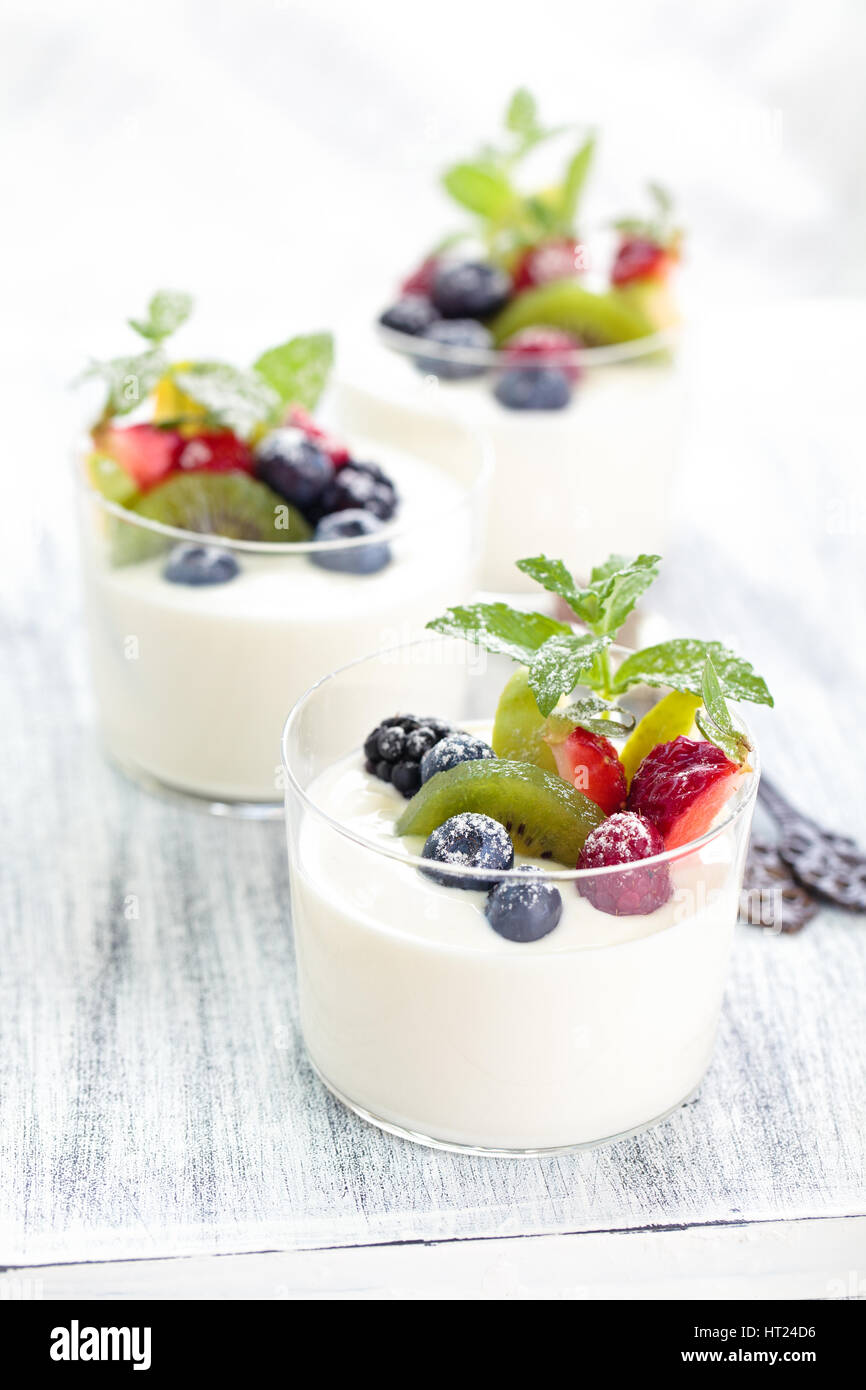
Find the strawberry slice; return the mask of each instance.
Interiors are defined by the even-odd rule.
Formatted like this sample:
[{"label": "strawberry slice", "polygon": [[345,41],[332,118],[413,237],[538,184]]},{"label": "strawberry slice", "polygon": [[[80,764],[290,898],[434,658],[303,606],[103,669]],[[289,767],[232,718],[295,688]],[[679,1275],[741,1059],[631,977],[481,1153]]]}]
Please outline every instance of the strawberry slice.
[{"label": "strawberry slice", "polygon": [[628,798],[628,809],[642,815],[656,826],[662,835],[667,850],[696,840],[709,830],[716,816],[735,791],[743,775],[743,769],[731,762],[715,744],[682,736],[653,748],[638,766],[633,778]]},{"label": "strawberry slice", "polygon": [[611,280],[614,285],[621,286],[640,280],[664,281],[677,258],[670,248],[659,244],[646,237],[628,235],[621,240],[611,272]]},{"label": "strawberry slice", "polygon": [[626,778],[624,769],[612,743],[606,738],[579,727],[573,730],[564,741],[555,741],[548,735],[545,739],[550,745],[560,776],[595,802],[607,816],[622,809],[626,799]]},{"label": "strawberry slice", "polygon": [[238,471],[252,473],[254,464],[252,452],[248,445],[230,431],[206,431],[183,439],[176,463],[178,470],[186,472],[205,471],[215,473]]},{"label": "strawberry slice", "polygon": [[98,449],[116,461],[134,480],[140,490],[145,491],[163,480],[176,466],[178,457],[185,441],[178,431],[162,429],[150,424],[139,424],[131,426],[104,425],[94,432],[94,441]]},{"label": "strawberry slice", "polygon": [[318,425],[310,414],[300,404],[292,404],[287,417],[287,424],[301,430],[306,437],[318,445],[321,450],[330,458],[335,467],[340,467],[351,459],[349,449],[341,440]]},{"label": "strawberry slice", "polygon": [[513,272],[513,282],[516,290],[526,289],[574,277],[584,269],[584,248],[572,238],[559,238],[542,242],[527,248],[521,253]]}]

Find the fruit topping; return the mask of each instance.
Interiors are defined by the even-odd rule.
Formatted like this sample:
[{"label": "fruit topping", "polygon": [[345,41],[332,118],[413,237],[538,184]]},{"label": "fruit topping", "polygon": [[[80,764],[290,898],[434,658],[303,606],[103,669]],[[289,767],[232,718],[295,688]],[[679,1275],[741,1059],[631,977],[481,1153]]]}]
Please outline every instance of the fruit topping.
[{"label": "fruit topping", "polygon": [[[620,873],[596,874],[578,882],[578,892],[600,911],[617,916],[649,914],[665,904],[671,896],[672,887],[668,863],[664,862],[639,868],[629,868]],[[629,865],[662,853],[666,847],[657,828],[639,815],[629,811],[614,814],[588,836],[577,865],[580,870],[595,870],[617,865]]]},{"label": "fruit topping", "polygon": [[352,461],[339,469],[320,495],[314,507],[313,517],[350,509],[360,509],[370,513],[381,521],[389,521],[394,515],[399,502],[399,497],[393,482],[376,464]]},{"label": "fruit topping", "polygon": [[667,249],[646,238],[638,236],[629,236],[622,239],[618,248],[611,273],[611,280],[614,285],[621,286],[639,280],[650,278],[657,279],[664,278],[670,269],[674,258]]},{"label": "fruit topping", "polygon": [[631,303],[617,288],[595,293],[576,281],[562,281],[525,292],[515,297],[492,323],[491,328],[497,345],[506,342],[522,329],[544,325],[560,328],[588,343],[606,344],[632,340],[648,335],[653,331],[653,324],[639,305]]},{"label": "fruit topping", "polygon": [[638,765],[656,745],[673,740],[678,736],[689,734],[694,724],[695,714],[701,703],[700,697],[685,692],[671,691],[649,710],[638,723],[626,743],[620,755],[629,785]]},{"label": "fruit topping", "polygon": [[370,733],[364,743],[365,770],[385,782],[390,782],[408,800],[421,786],[421,761],[425,754],[451,731],[446,722],[433,718],[417,718],[411,715],[398,715],[385,720]]},{"label": "fruit topping", "polygon": [[342,441],[320,426],[302,405],[295,403],[290,406],[286,422],[288,426],[298,428],[324,452],[328,455],[335,467],[339,467],[350,459],[349,449]]},{"label": "fruit topping", "polygon": [[210,472],[253,471],[253,455],[248,445],[230,431],[207,431],[185,438],[176,460],[176,467],[183,472],[206,471]]},{"label": "fruit topping", "polygon": [[512,288],[509,276],[497,266],[481,262],[459,262],[441,265],[434,276],[431,294],[433,306],[445,319],[484,319],[496,313],[508,302]]},{"label": "fruit topping", "polygon": [[241,569],[232,553],[219,547],[184,543],[172,548],[163,575],[170,582],[192,586],[205,586],[225,583],[236,577]]},{"label": "fruit topping", "polygon": [[131,476],[116,460],[105,455],[94,452],[88,456],[86,467],[89,480],[93,487],[108,500],[122,506],[130,506],[138,497],[139,493],[135,482]]},{"label": "fruit topping", "polygon": [[734,792],[743,774],[743,769],[730,761],[720,749],[711,743],[680,736],[651,750],[638,767],[633,778],[628,798],[628,809],[644,816],[659,829],[667,849],[678,847],[698,838],[709,830],[715,817]]},{"label": "fruit topping", "polygon": [[577,727],[563,740],[555,742],[552,736],[548,736],[559,775],[590,797],[609,816],[623,808],[627,791],[625,771],[612,743],[606,738],[581,727]]},{"label": "fruit topping", "polygon": [[511,676],[501,693],[496,712],[491,742],[494,753],[500,758],[531,763],[553,774],[558,771],[550,745],[545,740],[546,721],[539,710],[535,696],[529,684],[529,669],[521,666]]},{"label": "fruit topping", "polygon": [[510,409],[521,410],[557,410],[568,406],[571,396],[571,387],[565,371],[552,367],[514,367],[504,372],[497,382],[494,393],[500,403]]},{"label": "fruit topping", "polygon": [[256,447],[255,456],[259,477],[280,496],[307,515],[311,514],[313,509],[334,476],[334,466],[328,455],[299,428],[283,427],[268,433]]},{"label": "fruit topping", "polygon": [[132,513],[163,524],[189,531],[252,541],[290,542],[308,539],[311,530],[303,517],[267,486],[241,473],[197,473],[174,475],[146,494],[134,508]]},{"label": "fruit topping", "polygon": [[422,334],[440,316],[427,297],[415,293],[404,296],[382,313],[379,320],[382,325],[397,331],[413,335]]},{"label": "fruit topping", "polygon": [[[444,350],[440,355],[434,356],[419,355],[413,362],[419,371],[437,376],[445,380],[466,380],[483,375],[489,369],[486,362],[465,361],[459,360],[459,350],[464,349],[474,353],[481,351],[488,352],[492,346],[491,333],[477,320],[468,318],[434,322],[421,336],[424,340],[441,346]],[[458,350],[458,355],[453,358],[448,355],[449,349]]]},{"label": "fruit topping", "polygon": [[411,800],[396,824],[397,835],[426,835],[450,817],[469,810],[493,817],[507,828],[518,851],[535,858],[552,859],[573,868],[588,833],[605,819],[597,804],[562,779],[528,763],[490,758],[459,763],[431,777]]},{"label": "fruit topping", "polygon": [[580,378],[580,368],[575,359],[575,354],[582,345],[578,338],[562,330],[541,326],[525,328],[510,339],[505,348],[505,360],[511,366],[541,366],[556,367],[563,371],[573,384]]},{"label": "fruit topping", "polygon": [[350,509],[324,516],[317,524],[314,535],[315,542],[328,542],[356,540],[358,544],[320,552],[311,552],[310,559],[319,567],[341,573],[367,575],[379,572],[391,562],[391,551],[388,543],[367,543],[366,538],[382,531],[383,523],[369,512],[359,509]]},{"label": "fruit topping", "polygon": [[123,427],[105,424],[94,432],[94,441],[99,452],[116,460],[142,491],[153,487],[164,479],[176,466],[179,454],[185,442],[179,432],[147,424]]},{"label": "fruit topping", "polygon": [[431,293],[435,277],[440,265],[440,259],[435,256],[429,256],[408,276],[404,280],[400,287],[402,296],[413,294],[428,297]]},{"label": "fruit topping", "polygon": [[464,762],[495,757],[493,750],[485,741],[474,735],[460,731],[449,731],[445,738],[436,742],[424,755],[421,762],[421,783],[425,783],[436,774]]},{"label": "fruit topping", "polygon": [[517,291],[574,277],[578,273],[583,270],[583,248],[574,238],[559,238],[540,242],[527,248],[521,255],[513,271],[514,286]]},{"label": "fruit topping", "polygon": [[561,918],[563,905],[561,894],[555,886],[546,882],[535,866],[521,866],[518,871],[523,877],[517,881],[500,881],[490,888],[485,913],[492,928],[501,936],[511,941],[525,943],[539,940],[554,930]]},{"label": "fruit topping", "polygon": [[[487,815],[461,812],[448,819],[429,834],[422,851],[422,856],[437,863],[475,870],[510,870],[514,862],[514,847],[505,827]],[[488,889],[495,880],[479,875],[448,874],[432,869],[424,869],[424,873],[433,880],[446,886],[480,890]]]}]

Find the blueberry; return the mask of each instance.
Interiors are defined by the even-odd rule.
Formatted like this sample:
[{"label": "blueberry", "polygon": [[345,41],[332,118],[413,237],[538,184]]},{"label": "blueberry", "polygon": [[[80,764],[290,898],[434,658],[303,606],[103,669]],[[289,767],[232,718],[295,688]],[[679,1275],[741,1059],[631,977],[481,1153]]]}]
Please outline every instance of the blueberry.
[{"label": "blueberry", "polygon": [[298,429],[288,427],[274,430],[264,437],[255,452],[259,477],[284,499],[304,512],[309,512],[334,477],[334,466],[328,455]]},{"label": "blueberry", "polygon": [[344,573],[359,574],[372,574],[384,569],[391,561],[391,549],[386,543],[372,544],[363,542],[363,538],[370,536],[382,529],[383,523],[369,512],[358,509],[353,509],[334,513],[320,520],[314,533],[314,541],[334,541],[358,538],[362,542],[357,545],[331,551],[312,552],[310,558],[313,563],[323,568]]},{"label": "blueberry", "polygon": [[[463,348],[489,351],[493,344],[492,336],[482,324],[473,319],[457,319],[448,321],[440,321],[431,325],[422,336],[422,340],[448,348]],[[413,363],[421,373],[436,375],[444,380],[465,380],[484,375],[488,365],[449,359],[444,353],[437,356],[419,355]]]},{"label": "blueberry", "polygon": [[407,737],[402,727],[398,726],[391,726],[380,729],[376,740],[379,757],[393,763],[400,761],[404,753],[406,746]]},{"label": "blueberry", "polygon": [[328,514],[350,509],[360,509],[369,512],[381,521],[390,520],[395,513],[399,500],[396,488],[388,476],[375,464],[351,461],[340,469],[320,494],[315,505],[316,520]]},{"label": "blueberry", "polygon": [[550,367],[531,367],[527,368],[513,368],[503,373],[496,385],[494,394],[502,405],[515,410],[558,410],[567,406],[571,398],[571,385],[565,372],[558,368]]},{"label": "blueberry", "polygon": [[511,294],[512,287],[510,277],[496,266],[477,261],[443,265],[435,274],[431,295],[434,306],[445,319],[481,319],[491,316],[504,306]]},{"label": "blueberry", "polygon": [[240,570],[239,564],[230,552],[215,546],[207,546],[190,543],[176,545],[170,552],[163,576],[171,582],[195,586],[211,585],[225,583],[236,577]]},{"label": "blueberry", "polygon": [[487,743],[474,735],[458,731],[448,734],[433,746],[421,759],[421,779],[424,784],[435,774],[465,761],[496,757],[493,750]]},{"label": "blueberry", "polygon": [[413,335],[421,334],[438,318],[438,314],[428,299],[420,295],[410,294],[404,296],[384,312],[380,317],[379,321],[382,325],[401,332]]},{"label": "blueberry", "polygon": [[[428,836],[422,852],[423,857],[439,863],[483,870],[506,870],[512,867],[514,859],[513,844],[504,826],[492,818],[482,814],[464,812],[450,818]],[[465,889],[487,889],[492,882],[489,878],[470,876],[453,876],[425,868],[424,873],[438,883]]]},{"label": "blueberry", "polygon": [[555,886],[545,882],[536,869],[525,865],[518,871],[527,876],[525,881],[498,882],[490,890],[485,910],[489,923],[498,934],[509,940],[517,942],[537,941],[555,929],[561,918],[563,906],[561,894]]},{"label": "blueberry", "polygon": [[420,768],[417,761],[403,760],[393,766],[391,779],[394,786],[405,798],[411,798],[420,789],[421,783]]},{"label": "blueberry", "polygon": [[407,757],[420,764],[422,758],[436,743],[442,735],[438,735],[432,728],[422,726],[408,733],[405,746]]}]

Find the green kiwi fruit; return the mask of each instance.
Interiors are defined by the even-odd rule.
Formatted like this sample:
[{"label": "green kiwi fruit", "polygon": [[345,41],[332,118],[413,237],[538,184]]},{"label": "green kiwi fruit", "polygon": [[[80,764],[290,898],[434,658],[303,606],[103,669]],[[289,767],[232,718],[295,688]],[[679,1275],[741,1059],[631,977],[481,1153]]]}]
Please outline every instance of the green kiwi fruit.
[{"label": "green kiwi fruit", "polygon": [[517,668],[504,687],[497,706],[491,742],[491,746],[499,758],[531,763],[552,774],[557,774],[556,763],[550,747],[543,737],[547,723],[538,708],[535,696],[530,686],[528,669],[522,666]]},{"label": "green kiwi fruit", "polygon": [[[311,528],[302,515],[265,484],[239,472],[221,473],[176,473],[149,491],[129,509],[132,514],[183,530],[233,539],[282,543],[304,541],[311,536]],[[115,565],[129,564],[158,554],[173,542],[136,525],[115,521],[112,537],[112,558]]]},{"label": "green kiwi fruit", "polygon": [[500,345],[521,329],[539,325],[548,325],[566,330],[588,344],[605,345],[634,340],[652,334],[655,326],[641,305],[629,299],[616,288],[594,293],[575,281],[559,281],[520,293],[503,309],[490,326],[496,344]]},{"label": "green kiwi fruit", "polygon": [[98,452],[92,452],[86,460],[86,470],[88,479],[92,487],[108,500],[122,506],[129,507],[135,504],[139,497],[138,489],[134,480],[116,460]]},{"label": "green kiwi fruit", "polygon": [[464,812],[485,813],[506,827],[518,852],[537,858],[554,860],[571,868],[575,867],[587,835],[606,818],[595,803],[563,779],[527,762],[494,758],[466,761],[433,775],[408,803],[396,826],[397,835],[427,835],[451,817]]}]

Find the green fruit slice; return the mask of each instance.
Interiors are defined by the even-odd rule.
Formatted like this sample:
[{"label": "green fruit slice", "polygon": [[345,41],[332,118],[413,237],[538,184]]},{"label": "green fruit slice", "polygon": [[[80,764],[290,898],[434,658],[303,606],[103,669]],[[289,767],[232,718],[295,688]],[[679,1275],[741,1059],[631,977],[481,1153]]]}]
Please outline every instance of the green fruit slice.
[{"label": "green fruit slice", "polygon": [[535,696],[529,685],[529,673],[527,667],[519,667],[505,685],[497,706],[491,742],[494,751],[499,758],[530,763],[552,774],[556,774],[556,764],[550,747],[543,737],[546,727],[545,719],[539,711]]},{"label": "green fruit slice", "polygon": [[662,743],[669,742],[681,735],[687,735],[693,726],[696,711],[702,704],[701,698],[687,693],[672,691],[658,702],[637,724],[620,754],[629,785],[640,763],[654,747]]},{"label": "green fruit slice", "polygon": [[452,816],[468,811],[489,815],[507,828],[517,851],[536,858],[551,859],[574,868],[588,834],[606,819],[597,804],[562,779],[528,762],[494,759],[466,761],[431,777],[411,800],[395,826],[397,835],[427,835]]},{"label": "green fruit slice", "polygon": [[596,294],[574,281],[560,281],[518,294],[490,324],[496,345],[501,344],[521,329],[539,325],[547,325],[565,329],[591,344],[612,344],[640,338],[653,333],[653,324],[641,306],[628,300],[616,288]]},{"label": "green fruit slice", "polygon": [[92,487],[108,500],[122,506],[132,506],[139,497],[137,485],[123,467],[115,460],[105,455],[95,452],[89,455],[86,464],[87,477]]},{"label": "green fruit slice", "polygon": [[[301,514],[263,483],[237,472],[223,474],[201,472],[174,475],[148,492],[130,509],[131,513],[175,528],[232,539],[280,543],[304,541],[311,535],[311,529]],[[171,541],[147,530],[117,520],[112,534],[112,560],[115,565],[134,563],[160,553]]]}]

